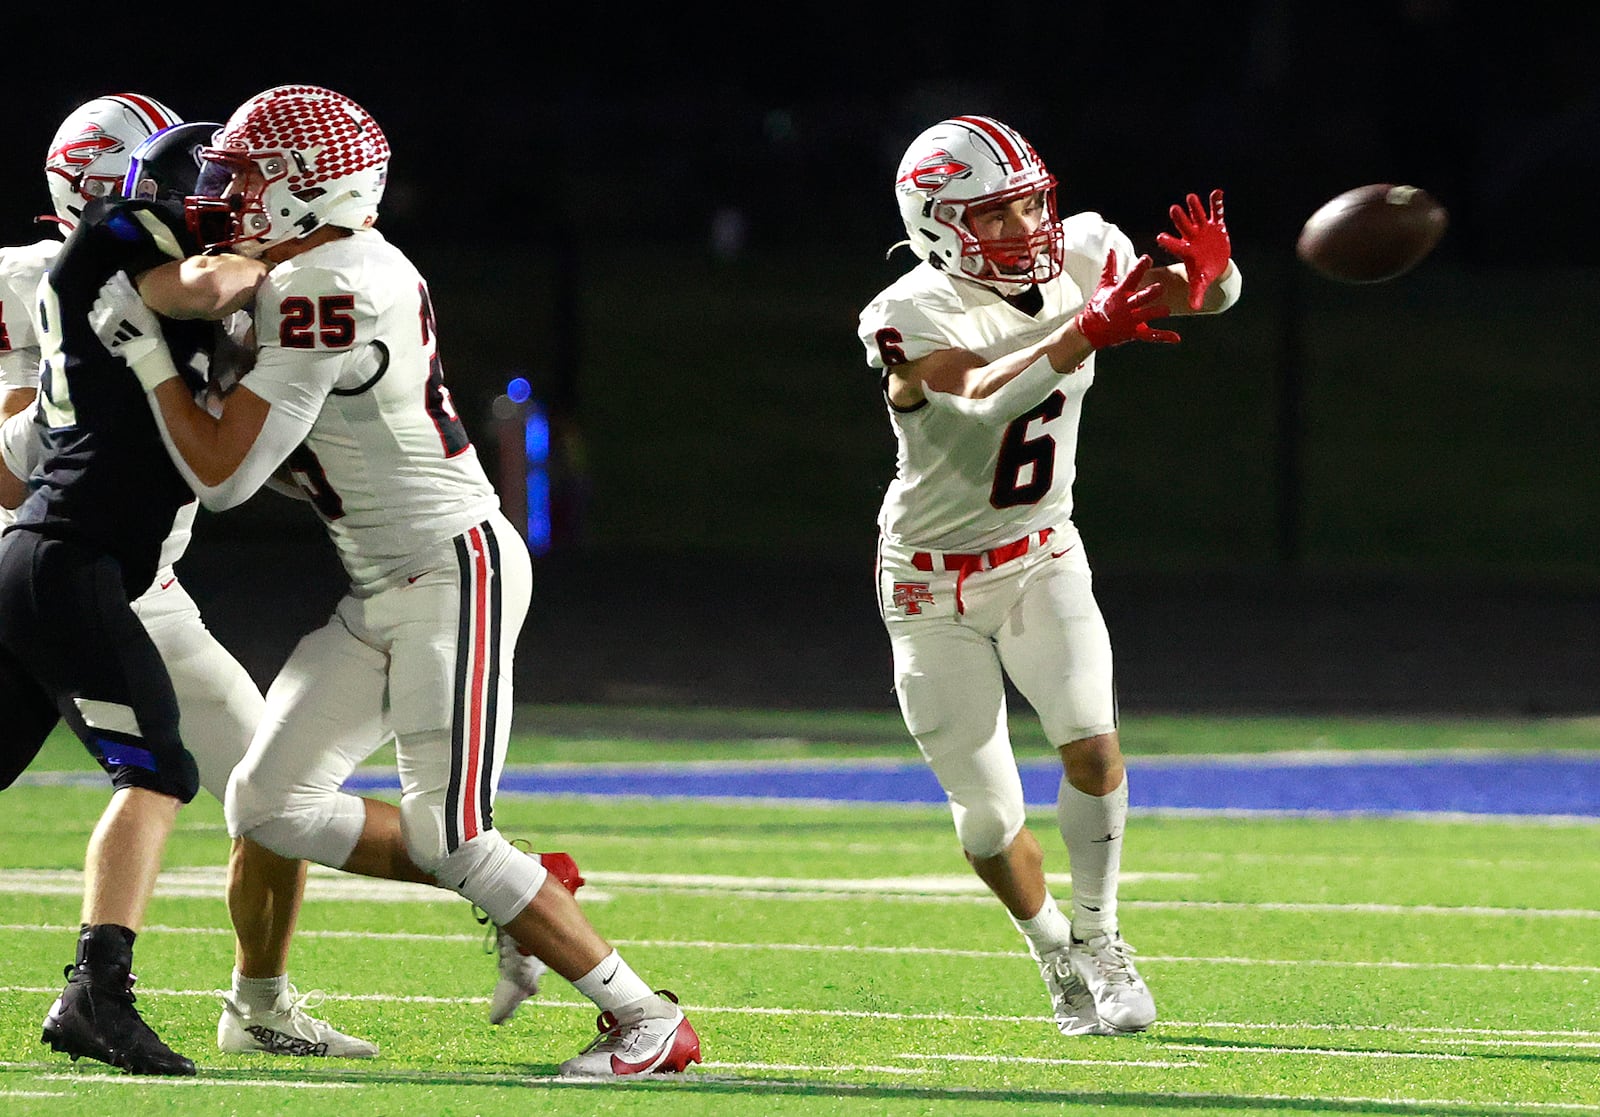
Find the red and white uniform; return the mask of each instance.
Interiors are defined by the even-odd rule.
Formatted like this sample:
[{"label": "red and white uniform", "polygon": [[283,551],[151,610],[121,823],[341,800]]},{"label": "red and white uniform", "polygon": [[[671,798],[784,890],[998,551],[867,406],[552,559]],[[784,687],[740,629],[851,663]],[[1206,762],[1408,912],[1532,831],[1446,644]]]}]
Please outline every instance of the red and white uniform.
[{"label": "red and white uniform", "polygon": [[[1061,527],[1070,520],[1079,416],[1084,395],[1094,379],[1093,353],[1076,373],[1058,378],[1059,410],[1041,398],[1039,413],[1025,424],[982,437],[982,427],[956,414],[926,405],[909,411],[888,410],[898,443],[896,474],[882,503],[879,524],[886,541],[945,551],[977,551],[1010,543],[1031,531]],[[1038,314],[1028,315],[987,287],[921,263],[877,295],[861,314],[859,331],[871,368],[885,369],[884,347],[892,345],[906,362],[946,349],[968,350],[989,361],[1039,341],[1077,313],[1097,285],[1107,252],[1115,250],[1125,266],[1136,258],[1128,237],[1091,212],[1066,220],[1066,266],[1061,277],[1038,286],[1044,304]]]},{"label": "red and white uniform", "polygon": [[[34,318],[36,312],[38,284],[64,243],[59,240],[44,240],[29,245],[0,248],[0,399],[13,390],[38,388],[40,350]],[[0,508],[0,530],[15,520],[14,510]]]},{"label": "red and white uniform", "polygon": [[[879,515],[878,598],[894,654],[896,691],[909,729],[950,795],[961,826],[962,803],[1003,798],[1008,833],[985,834],[983,856],[1008,843],[1021,819],[1021,790],[1006,728],[1004,676],[1009,676],[1037,712],[1054,746],[1112,731],[1117,722],[1109,635],[1093,597],[1088,562],[1071,517],[1080,411],[1095,374],[1092,353],[1076,371],[1055,377],[1048,389],[993,426],[926,401],[909,410],[886,405],[898,445],[896,474],[885,495]],[[1093,212],[1066,218],[1063,274],[1037,286],[1043,304],[1030,315],[978,282],[920,263],[877,295],[860,314],[859,333],[870,367],[880,370],[943,350],[968,350],[989,361],[1035,343],[1075,315],[1096,288],[1108,251],[1115,251],[1122,271],[1137,258],[1128,236]]]},{"label": "red and white uniform", "polygon": [[38,284],[62,247],[62,240],[43,240],[29,245],[0,248],[0,393],[21,388],[37,388],[39,384],[39,344],[33,318],[36,312]]},{"label": "red and white uniform", "polygon": [[[256,363],[241,384],[272,405],[265,426],[245,461],[225,485],[235,489],[212,507],[242,500],[282,461],[321,517],[352,583],[328,625],[302,639],[269,689],[264,723],[230,788],[227,819],[235,836],[318,796],[334,796],[355,766],[395,735],[404,812],[428,815],[440,856],[492,828],[491,806],[511,722],[511,658],[531,597],[531,563],[525,544],[499,511],[499,501],[444,388],[428,287],[412,263],[377,231],[367,229],[318,246],[272,269],[255,302]],[[338,865],[337,849],[316,858]]]}]

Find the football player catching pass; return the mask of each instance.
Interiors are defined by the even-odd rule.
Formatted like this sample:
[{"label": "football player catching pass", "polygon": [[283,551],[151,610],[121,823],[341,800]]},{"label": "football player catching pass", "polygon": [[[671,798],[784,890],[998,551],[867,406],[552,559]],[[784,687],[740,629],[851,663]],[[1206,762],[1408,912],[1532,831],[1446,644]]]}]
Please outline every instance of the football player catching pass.
[{"label": "football player catching pass", "polygon": [[[429,287],[412,263],[374,228],[389,164],[389,142],[372,116],[350,98],[318,86],[294,85],[267,89],[240,106],[202,154],[205,169],[189,206],[191,225],[209,249],[228,248],[272,265],[254,301],[257,361],[217,416],[196,404],[159,345],[129,355],[178,465],[208,508],[223,510],[244,500],[281,467],[299,484],[326,527],[352,583],[328,624],[300,641],[269,688],[262,725],[230,783],[226,807],[230,830],[290,856],[369,875],[429,881],[454,890],[487,913],[502,933],[502,970],[518,948],[567,979],[601,1009],[599,1036],[561,1069],[567,1074],[606,1077],[679,1070],[700,1057],[698,1036],[670,993],[653,991],[591,925],[557,870],[515,848],[494,828],[493,807],[510,728],[513,652],[531,595],[531,561],[525,543],[506,519],[446,389]],[[132,327],[149,336],[149,307],[163,310],[168,277],[157,271],[137,285],[107,284],[102,302],[104,337]],[[345,779],[392,734],[402,791],[399,807],[342,792]]]},{"label": "football player catching pass", "polygon": [[[905,232],[918,263],[870,301],[859,317],[868,366],[880,370],[887,411],[898,445],[897,471],[880,506],[876,592],[893,653],[894,686],[906,726],[946,792],[963,853],[1023,934],[1050,993],[1057,1027],[1065,1035],[1137,1032],[1156,1020],[1155,1004],[1118,929],[1117,892],[1128,792],[1118,735],[1110,640],[1092,592],[1090,566],[1071,514],[1079,415],[1099,350],[1131,341],[1176,342],[1176,333],[1149,325],[1155,317],[1225,311],[1242,286],[1224,223],[1221,191],[1170,209],[1177,230],[1156,240],[1181,263],[1155,268],[1120,229],[1094,212],[1059,215],[1055,180],[1023,135],[1001,121],[977,115],[945,119],[917,136],[903,156],[894,187]],[[1026,826],[1023,790],[1006,723],[1005,678],[1031,703],[1064,765],[1056,811],[1073,878],[1070,915],[1059,910],[1046,885],[1041,846]]]},{"label": "football player catching pass", "polygon": [[[287,980],[287,955],[304,888],[305,862],[286,859],[245,838],[233,841],[226,896],[236,935],[233,983],[219,1018],[218,1043],[222,1051],[362,1057],[377,1054],[374,1044],[341,1033],[305,1010],[306,1001]],[[185,742],[198,765],[201,786],[222,802],[230,773],[246,750],[265,701],[246,671],[212,635],[173,568],[190,543],[197,506],[192,499],[178,510],[162,547],[158,571],[148,590],[131,603],[167,667],[182,715]],[[122,93],[93,99],[73,111],[58,128],[45,163],[56,225],[70,233],[91,201],[123,195],[151,200],[164,188],[166,205],[180,208],[199,171],[194,152],[218,125],[185,125],[167,106],[138,93]],[[0,311],[13,348],[0,358],[10,401],[32,401],[37,387],[40,351],[32,319],[37,300],[17,301],[22,290],[38,291],[38,281],[61,251],[61,240],[46,240],[22,249],[0,249],[0,280],[11,297],[0,294]],[[6,426],[5,462],[12,475],[26,479],[49,453],[49,427],[35,409]],[[199,375],[218,381],[222,353],[208,336],[202,340]],[[241,274],[235,284],[251,287],[262,266],[242,259],[228,262]],[[202,300],[214,297],[209,284],[192,292]]]}]

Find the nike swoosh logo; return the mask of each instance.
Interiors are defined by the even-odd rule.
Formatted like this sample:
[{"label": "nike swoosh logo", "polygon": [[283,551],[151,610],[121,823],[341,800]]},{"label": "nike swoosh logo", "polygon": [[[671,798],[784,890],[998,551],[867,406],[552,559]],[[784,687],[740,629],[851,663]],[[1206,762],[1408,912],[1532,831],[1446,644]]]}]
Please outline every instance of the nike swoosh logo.
[{"label": "nike swoosh logo", "polygon": [[1092,843],[1097,844],[1102,844],[1111,842],[1121,837],[1121,833],[1112,833],[1101,839],[1091,839]]},{"label": "nike swoosh logo", "polygon": [[602,978],[602,985],[609,985],[610,981],[615,977],[620,967],[620,960],[613,968],[610,974]]},{"label": "nike swoosh logo", "polygon": [[1061,551],[1052,551],[1052,558],[1059,558],[1064,556],[1070,552],[1073,548],[1069,547]]},{"label": "nike swoosh logo", "polygon": [[423,572],[413,575],[407,577],[408,584],[415,584],[420,579],[432,572],[430,571],[423,571]]},{"label": "nike swoosh logo", "polygon": [[164,591],[174,585],[176,581],[174,577],[161,583],[159,589]]}]

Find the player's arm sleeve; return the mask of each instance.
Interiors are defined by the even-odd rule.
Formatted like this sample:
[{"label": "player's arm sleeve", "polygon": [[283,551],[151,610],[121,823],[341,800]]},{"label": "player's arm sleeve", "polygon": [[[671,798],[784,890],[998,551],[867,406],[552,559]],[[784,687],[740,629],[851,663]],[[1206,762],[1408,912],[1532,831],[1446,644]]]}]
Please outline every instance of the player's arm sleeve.
[{"label": "player's arm sleeve", "polygon": [[291,364],[276,347],[264,349],[246,384],[237,390],[250,392],[269,404],[265,419],[249,448],[230,475],[213,484],[203,483],[179,452],[158,406],[155,410],[162,437],[177,467],[205,507],[216,512],[238,506],[265,485],[284,460],[305,439],[343,365],[338,354],[312,355],[296,354]]},{"label": "player's arm sleeve", "polygon": [[[999,387],[978,398],[937,389],[924,380],[921,391],[929,406],[986,426],[1002,427],[1043,400],[1057,384],[1060,376],[1074,371],[1075,367],[1057,371],[1042,347],[1057,335],[1051,337],[1023,351],[998,358],[989,364],[1010,360],[1021,367]],[[940,329],[934,315],[913,299],[875,301],[861,316],[859,335],[867,350],[869,365],[890,371],[897,366],[910,364],[942,351],[961,348]]]},{"label": "player's arm sleeve", "polygon": [[1047,355],[1040,353],[1017,374],[993,392],[980,399],[936,390],[924,384],[924,396],[932,408],[956,414],[986,426],[1003,427],[1048,396],[1064,374],[1055,369]]}]

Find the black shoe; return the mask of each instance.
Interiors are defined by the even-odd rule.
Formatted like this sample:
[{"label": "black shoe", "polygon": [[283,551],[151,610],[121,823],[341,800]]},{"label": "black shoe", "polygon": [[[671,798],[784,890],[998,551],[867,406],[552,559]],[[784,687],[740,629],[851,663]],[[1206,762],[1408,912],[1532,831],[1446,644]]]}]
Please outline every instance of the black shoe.
[{"label": "black shoe", "polygon": [[133,977],[129,975],[124,986],[92,982],[83,967],[69,965],[64,973],[70,980],[45,1017],[41,1040],[55,1051],[69,1055],[74,1062],[85,1056],[119,1068],[134,1075],[196,1075],[195,1062],[170,1050],[142,1018],[134,1006]]}]

